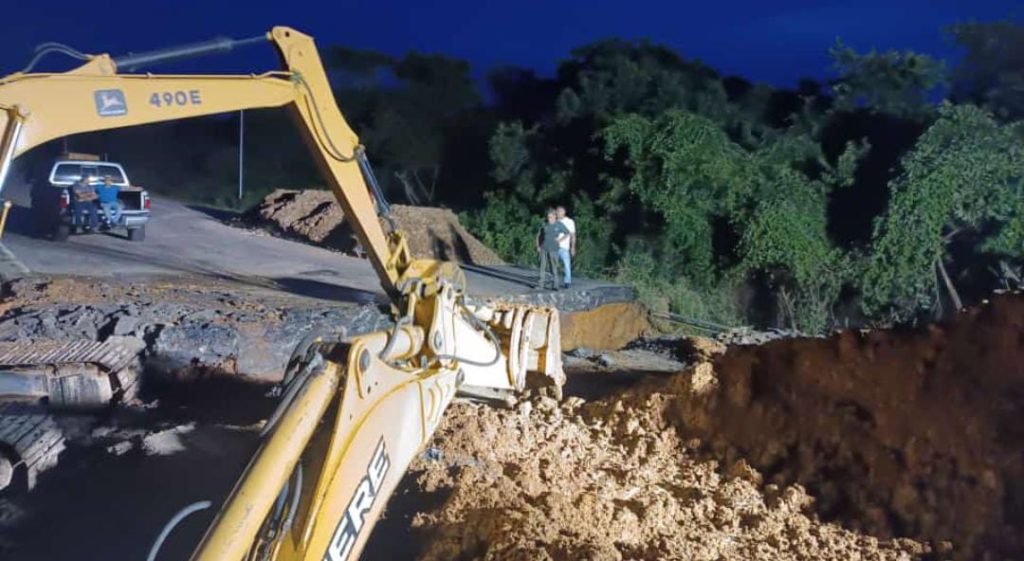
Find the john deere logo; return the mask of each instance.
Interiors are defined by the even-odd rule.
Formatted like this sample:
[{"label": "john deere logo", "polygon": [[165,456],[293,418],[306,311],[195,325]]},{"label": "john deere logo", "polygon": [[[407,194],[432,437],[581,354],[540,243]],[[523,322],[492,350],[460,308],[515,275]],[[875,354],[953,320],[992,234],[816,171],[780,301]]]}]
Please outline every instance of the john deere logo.
[{"label": "john deere logo", "polygon": [[110,89],[106,90],[98,90],[93,93],[98,115],[102,117],[117,116],[125,115],[127,112],[127,107],[124,95],[122,91],[118,89]]}]

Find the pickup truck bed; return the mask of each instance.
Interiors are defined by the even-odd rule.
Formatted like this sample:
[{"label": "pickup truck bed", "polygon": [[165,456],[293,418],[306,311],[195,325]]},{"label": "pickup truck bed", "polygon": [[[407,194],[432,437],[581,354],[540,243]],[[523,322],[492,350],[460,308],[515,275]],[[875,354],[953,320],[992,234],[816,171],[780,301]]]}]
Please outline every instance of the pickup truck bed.
[{"label": "pickup truck bed", "polygon": [[145,236],[145,226],[150,216],[150,200],[146,190],[132,185],[120,164],[85,157],[79,154],[75,157],[58,159],[53,165],[47,180],[38,182],[32,192],[32,206],[36,223],[40,231],[51,236],[55,241],[63,241],[72,233],[87,231],[82,225],[75,223],[71,201],[73,185],[84,176],[92,183],[98,183],[107,178],[120,188],[118,198],[122,206],[122,214],[117,224],[109,224],[101,210],[97,209],[101,219],[101,230],[126,229],[128,239],[141,242]]}]

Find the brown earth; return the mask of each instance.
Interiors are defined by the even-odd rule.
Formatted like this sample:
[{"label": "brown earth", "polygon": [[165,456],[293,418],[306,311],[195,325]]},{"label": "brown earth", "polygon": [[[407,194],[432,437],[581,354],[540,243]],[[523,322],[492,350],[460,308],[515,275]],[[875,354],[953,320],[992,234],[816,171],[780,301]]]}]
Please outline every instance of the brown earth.
[{"label": "brown earth", "polygon": [[826,340],[779,341],[760,347],[737,347],[714,363],[714,376],[705,380],[679,378],[680,393],[691,396],[676,402],[669,415],[684,434],[709,438],[718,458],[744,458],[778,484],[800,482],[816,494],[818,513],[880,537],[900,535],[952,544],[957,559],[1022,557],[1024,548],[1024,423],[1024,296],[1003,296],[988,305],[966,312],[949,323],[911,332],[846,332]]},{"label": "brown earth", "polygon": [[513,412],[478,405],[457,404],[448,411],[441,431],[432,445],[443,451],[442,461],[420,461],[418,483],[422,490],[449,494],[440,508],[416,515],[413,524],[427,540],[421,560],[694,560],[900,560],[918,558],[928,548],[911,540],[881,540],[818,521],[807,512],[813,500],[800,486],[762,488],[759,475],[742,461],[726,467],[699,450],[700,440],[684,441],[661,416],[673,396],[652,392],[639,400],[610,399],[588,404],[573,398],[560,406],[547,398],[526,402]]},{"label": "brown earth", "polygon": [[567,351],[580,347],[586,347],[592,349],[619,349],[631,342],[653,331],[646,308],[641,304],[634,302],[607,303],[594,309],[560,314],[561,338],[562,349]]},{"label": "brown earth", "polygon": [[826,340],[780,340],[761,347],[735,348],[712,360],[715,345],[697,345],[698,366],[591,403],[573,397],[561,405],[539,397],[513,410],[500,410],[468,404],[454,404],[431,444],[434,460],[420,459],[413,467],[418,489],[444,499],[440,507],[417,513],[413,524],[425,539],[424,559],[774,559],[1016,559],[1024,556],[1024,424],[1024,296],[1004,296],[947,324],[915,331],[846,332]]},{"label": "brown earth", "polygon": [[[351,230],[344,222],[344,214],[331,192],[323,190],[306,190],[300,191],[279,189],[268,195],[249,216],[250,221],[260,225],[268,225],[282,233],[349,253],[355,250],[356,244]],[[500,265],[504,263],[495,253],[480,242],[461,225],[455,213],[444,208],[391,205],[392,216],[399,228],[406,232],[410,249],[415,257],[440,259],[478,265]]]}]

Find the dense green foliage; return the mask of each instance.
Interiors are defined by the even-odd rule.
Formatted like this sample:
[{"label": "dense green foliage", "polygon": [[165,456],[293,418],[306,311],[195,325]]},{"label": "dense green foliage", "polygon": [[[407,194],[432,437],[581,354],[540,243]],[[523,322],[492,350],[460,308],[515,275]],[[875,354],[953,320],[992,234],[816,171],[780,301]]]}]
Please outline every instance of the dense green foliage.
[{"label": "dense green foliage", "polygon": [[937,266],[950,259],[949,246],[954,236],[972,235],[978,252],[1019,259],[1024,253],[1024,144],[1020,126],[999,125],[988,115],[973,105],[944,105],[940,111],[940,116],[902,161],[902,172],[891,184],[892,193],[888,212],[878,220],[875,246],[864,284],[865,305],[873,312],[890,310],[898,316],[905,316],[919,309],[933,307],[940,289],[936,272]]},{"label": "dense green foliage", "polygon": [[[994,122],[986,108],[1005,121],[1016,115],[1014,90],[1020,71],[1020,26],[1003,23],[958,25],[951,32],[968,54],[949,74],[943,63],[914,52],[858,53],[839,42],[830,50],[838,76],[829,89],[805,80],[796,91],[779,90],[727,77],[662,47],[643,42],[604,41],[578,49],[543,88],[531,75],[528,87],[547,93],[527,110],[510,111],[491,137],[492,176],[497,185],[481,210],[467,214],[470,225],[509,259],[528,264],[534,260],[529,226],[522,222],[553,204],[568,204],[580,218],[581,266],[634,285],[652,306],[707,319],[791,326],[814,333],[842,324],[915,318],[960,299],[959,283],[977,294],[996,284],[991,265],[1014,271],[1024,257],[1021,186],[1021,126]],[[947,86],[963,100],[984,105],[939,105],[934,101]]]},{"label": "dense green foliage", "polygon": [[[835,77],[828,85],[805,79],[793,89],[781,89],[729,76],[647,41],[604,40],[575,49],[550,79],[519,68],[497,68],[488,75],[489,95],[484,95],[467,62],[440,55],[408,54],[401,57],[335,47],[326,51],[339,105],[366,145],[388,196],[401,202],[451,206],[481,239],[509,261],[535,266],[534,236],[545,208],[567,205],[579,228],[577,270],[631,284],[653,308],[713,321],[791,327],[817,333],[839,325],[918,319],[983,296],[994,287],[1020,283],[1024,272],[1024,99],[1024,25],[1006,22],[959,24],[947,31],[964,55],[953,68],[918,52],[858,52],[839,42],[830,48]],[[314,186],[320,183],[297,136],[277,113],[247,112],[247,198],[235,201],[237,116],[156,126],[123,133],[101,133],[73,139],[72,149],[110,153],[130,166],[137,180],[155,190],[208,204],[247,207],[272,188]]]},{"label": "dense green foliage", "polygon": [[[603,131],[607,155],[613,158],[620,148],[625,148],[628,166],[633,172],[628,185],[641,204],[661,215],[663,222],[657,253],[666,278],[686,278],[697,287],[711,290],[729,277],[763,275],[767,287],[777,293],[784,303],[783,314],[790,325],[815,332],[826,327],[840,290],[850,278],[851,264],[831,243],[827,234],[827,198],[832,189],[852,184],[852,169],[862,150],[852,144],[840,155],[837,167],[827,164],[818,144],[803,136],[784,134],[763,141],[749,150],[732,141],[726,133],[706,117],[673,109],[652,120],[634,115],[624,115]],[[716,223],[738,239],[731,247],[715,247]]]},{"label": "dense green foliage", "polygon": [[930,113],[934,107],[929,102],[929,96],[945,83],[945,65],[929,57],[912,52],[901,52],[892,51],[881,53],[875,51],[865,54],[860,54],[838,42],[830,51],[835,66],[841,77],[833,86],[837,107],[846,110],[862,107],[903,117],[913,117]]}]

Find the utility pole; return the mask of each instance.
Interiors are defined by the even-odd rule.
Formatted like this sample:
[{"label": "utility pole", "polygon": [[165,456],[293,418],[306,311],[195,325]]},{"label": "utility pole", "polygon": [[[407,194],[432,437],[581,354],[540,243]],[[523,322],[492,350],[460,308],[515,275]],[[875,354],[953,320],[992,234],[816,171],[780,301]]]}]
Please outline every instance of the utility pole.
[{"label": "utility pole", "polygon": [[243,198],[244,192],[244,110],[240,110],[239,115],[239,148],[238,171],[238,199],[240,202]]}]

